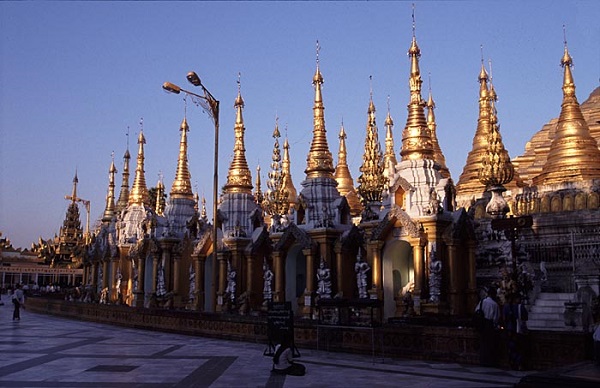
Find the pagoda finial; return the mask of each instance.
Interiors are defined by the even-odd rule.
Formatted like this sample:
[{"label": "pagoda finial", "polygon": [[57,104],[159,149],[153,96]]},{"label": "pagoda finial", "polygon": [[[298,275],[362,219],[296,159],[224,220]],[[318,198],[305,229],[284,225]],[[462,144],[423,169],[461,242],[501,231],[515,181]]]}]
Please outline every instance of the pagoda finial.
[{"label": "pagoda finial", "polygon": [[255,201],[258,205],[262,207],[262,204],[264,200],[264,196],[262,191],[261,182],[261,177],[260,170],[261,172],[260,164],[258,164],[256,170],[256,178],[254,191],[254,195]]},{"label": "pagoda finial", "polygon": [[394,123],[390,111],[390,97],[388,94],[387,99],[387,115],[385,121],[386,133],[384,158],[383,162],[384,168],[384,176],[389,180],[395,171],[395,167],[397,164],[397,160],[395,155],[393,133],[393,127]]},{"label": "pagoda finial", "polygon": [[193,199],[193,194],[191,182],[191,176],[188,165],[188,149],[187,132],[189,132],[189,127],[185,115],[179,128],[181,133],[179,151],[176,174],[171,190],[170,194],[172,198],[182,198]]},{"label": "pagoda finial", "polygon": [[241,94],[241,73],[238,73],[238,94],[233,105],[236,110],[236,119],[234,129],[234,156],[229,168],[227,182],[224,187],[225,193],[244,193],[252,195],[252,182],[251,173],[248,166],[245,153],[245,147],[244,138],[245,128],[242,113],[245,104]]},{"label": "pagoda finial", "polygon": [[144,145],[146,142],[143,132],[143,117],[140,121],[140,131],[138,137],[138,149],[137,162],[132,190],[129,199],[129,204],[145,205],[149,205],[150,200],[145,180],[144,161],[145,160],[144,153]]},{"label": "pagoda finial", "polygon": [[362,166],[360,168],[361,174],[358,179],[359,184],[357,191],[362,198],[363,204],[366,207],[382,200],[382,194],[386,180],[383,173],[384,171],[383,158],[378,137],[378,129],[376,123],[375,112],[376,112],[374,104],[371,97],[368,110],[368,118],[366,130],[365,147]]},{"label": "pagoda finial", "polygon": [[282,171],[284,179],[283,183],[283,187],[287,194],[288,204],[289,202],[290,206],[295,208],[297,200],[297,191],[293,183],[291,172],[291,161],[289,151],[290,147],[287,135],[288,127],[286,123],[285,130],[286,136],[284,141],[283,150]]},{"label": "pagoda finial", "polygon": [[596,139],[591,136],[589,126],[583,115],[575,93],[576,89],[572,72],[573,61],[568,51],[565,26],[563,26],[564,36],[564,53],[561,59],[561,64],[564,70],[562,90],[563,90],[563,99],[554,137],[551,144],[547,159],[541,174],[533,178],[533,185],[547,185],[567,182],[588,181],[600,178],[600,151]]},{"label": "pagoda finial", "polygon": [[108,192],[106,198],[106,204],[104,212],[102,219],[103,222],[111,222],[115,214],[115,175],[117,172],[114,162],[114,150],[111,154],[111,164],[109,168],[109,179]]},{"label": "pagoda finial", "polygon": [[130,160],[129,145],[129,127],[128,125],[126,134],[127,142],[127,147],[123,159],[123,163],[122,182],[118,199],[115,210],[120,213],[127,206],[129,199],[129,164]]},{"label": "pagoda finial", "polygon": [[432,96],[431,81],[431,75],[432,74],[428,73],[429,83],[429,91],[427,103],[427,125],[429,129],[430,133],[431,139],[434,155],[434,159],[440,166],[440,171],[441,175],[445,178],[450,178],[450,172],[446,164],[445,157],[441,149],[437,136],[437,125],[434,111],[436,106],[434,100]]},{"label": "pagoda finial", "polygon": [[307,167],[305,171],[307,178],[321,178],[319,177],[333,178],[334,167],[333,166],[333,159],[328,147],[324,116],[324,107],[322,98],[321,87],[323,80],[319,67],[319,62],[320,46],[317,40],[317,68],[312,82],[315,88],[315,97],[313,109],[313,137],[307,160]]},{"label": "pagoda finial", "polygon": [[272,137],[274,138],[274,144],[272,156],[271,168],[268,176],[267,185],[268,189],[265,195],[265,211],[276,220],[281,216],[287,213],[289,208],[288,195],[284,185],[284,175],[282,169],[282,162],[279,141],[280,134],[278,126],[278,117],[276,117],[276,122]]},{"label": "pagoda finial", "polygon": [[408,105],[408,115],[406,124],[402,136],[402,149],[400,153],[403,161],[408,160],[433,159],[434,153],[431,139],[424,112],[425,101],[423,101],[421,94],[422,81],[419,66],[419,58],[421,53],[416,41],[414,15],[414,3],[413,5],[413,35],[411,45],[408,51],[411,63],[409,83],[410,93],[410,101]]},{"label": "pagoda finial", "polygon": [[339,143],[338,160],[335,171],[335,179],[337,182],[337,188],[340,194],[346,197],[350,210],[350,214],[353,216],[359,216],[362,210],[362,205],[354,187],[354,181],[351,175],[347,162],[347,152],[346,143],[347,135],[345,131],[343,119],[342,120],[338,137],[339,139]]},{"label": "pagoda finial", "polygon": [[[155,211],[157,215],[162,216],[164,215],[165,204],[165,200],[164,196],[165,188],[163,181],[163,175],[162,171],[159,171],[158,177],[159,177],[157,184],[156,196],[156,200]],[[193,199],[193,194],[192,197]]]}]

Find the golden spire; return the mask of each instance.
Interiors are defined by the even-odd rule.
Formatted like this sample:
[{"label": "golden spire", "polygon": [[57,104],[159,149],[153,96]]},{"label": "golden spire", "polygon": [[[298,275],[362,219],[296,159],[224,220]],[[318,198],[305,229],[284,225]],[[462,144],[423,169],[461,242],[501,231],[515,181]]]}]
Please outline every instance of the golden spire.
[{"label": "golden spire", "polygon": [[194,194],[194,209],[196,213],[199,211],[199,205],[200,201],[198,192],[196,186],[196,190]]},{"label": "golden spire", "polygon": [[428,113],[427,118],[427,125],[429,129],[434,153],[434,159],[440,166],[440,171],[441,175],[445,178],[450,178],[450,173],[448,168],[447,168],[445,159],[438,141],[436,129],[437,127],[434,110],[435,108],[435,103],[432,96],[431,87],[431,82],[429,76],[429,92],[427,104],[427,109]]},{"label": "golden spire", "polygon": [[291,173],[291,164],[289,152],[290,147],[287,136],[287,125],[286,127],[286,137],[284,141],[283,150],[282,170],[283,174],[283,188],[287,193],[287,198],[291,208],[295,206],[297,199],[297,192],[292,180]]},{"label": "golden spire", "polygon": [[271,167],[271,171],[267,174],[269,178],[267,184],[268,189],[265,195],[265,211],[270,215],[278,215],[280,216],[286,214],[289,208],[288,194],[284,185],[284,175],[282,171],[282,165],[279,141],[280,134],[278,126],[278,117],[276,117],[276,125],[272,137],[275,139],[274,144]]},{"label": "golden spire", "polygon": [[145,160],[144,153],[144,145],[146,142],[143,132],[143,119],[140,120],[140,132],[138,136],[138,148],[137,163],[134,180],[130,196],[129,197],[129,204],[146,205],[150,205],[150,200],[148,191],[145,180],[144,161]]},{"label": "golden spire", "polygon": [[309,153],[307,157],[307,167],[305,171],[307,179],[320,177],[333,178],[334,167],[333,166],[333,159],[327,143],[324,115],[324,107],[322,98],[321,87],[323,83],[323,78],[320,72],[319,65],[319,54],[320,48],[318,40],[317,43],[317,64],[315,74],[313,78],[313,84],[315,88],[315,99],[313,109],[313,137]]},{"label": "golden spire", "polygon": [[189,131],[189,127],[185,115],[180,126],[181,135],[177,167],[174,183],[173,183],[170,194],[172,198],[180,198],[193,199],[193,193],[191,185],[191,176],[188,167],[188,153],[187,132]]},{"label": "golden spire", "polygon": [[582,181],[588,181],[594,179],[600,179],[600,150],[595,138],[591,137],[589,127],[583,115],[575,93],[575,85],[571,68],[573,62],[568,50],[566,37],[564,43],[564,53],[560,63],[564,67],[563,90],[563,98],[560,114],[556,128],[556,132],[551,144],[546,163],[541,174],[533,178],[533,185],[547,185],[565,182]]},{"label": "golden spire", "polygon": [[114,162],[114,153],[113,151],[111,164],[109,170],[109,183],[108,192],[106,198],[106,204],[104,212],[102,219],[103,222],[109,222],[113,219],[115,212],[115,175],[117,172]]},{"label": "golden spire", "polygon": [[129,128],[128,126],[126,135],[127,137],[127,148],[123,158],[123,163],[122,184],[120,190],[119,197],[116,206],[116,211],[121,211],[127,206],[129,199],[129,164],[131,157],[129,151]]},{"label": "golden spire", "polygon": [[473,139],[472,145],[472,149],[469,153],[462,173],[456,186],[457,192],[460,196],[479,198],[487,188],[479,181],[479,172],[482,167],[482,161],[486,154],[487,150],[488,139],[491,131],[490,116],[490,106],[488,82],[488,75],[484,65],[483,55],[482,53],[481,64],[481,69],[478,78],[480,84],[479,99],[479,113],[476,132]]},{"label": "golden spire", "polygon": [[388,94],[387,103],[387,115],[385,121],[386,132],[385,147],[384,160],[383,165],[387,175],[389,175],[389,171],[387,171],[390,167],[395,168],[397,161],[395,154],[394,146],[393,133],[393,127],[394,123],[390,113],[390,98]]},{"label": "golden spire", "polygon": [[354,186],[354,182],[347,163],[347,153],[345,139],[346,141],[347,136],[342,122],[338,138],[339,138],[339,143],[338,160],[334,177],[338,184],[337,188],[340,194],[346,197],[350,208],[351,215],[356,216],[361,215],[362,207]]},{"label": "golden spire", "polygon": [[495,104],[497,100],[497,96],[490,76],[490,87],[488,96],[489,106],[489,131],[486,150],[481,161],[481,167],[479,171],[479,179],[482,184],[486,186],[486,189],[503,186],[512,181],[514,176],[515,172],[508,153],[503,144],[499,128]]},{"label": "golden spire", "polygon": [[245,155],[244,134],[245,130],[242,112],[244,105],[244,101],[241,95],[241,84],[240,80],[241,74],[238,72],[238,94],[235,100],[234,106],[236,109],[236,119],[234,129],[235,138],[234,145],[234,156],[229,168],[227,182],[224,187],[225,193],[246,193],[252,195],[252,184],[251,173],[248,166]]},{"label": "golden spire", "polygon": [[402,149],[400,153],[403,161],[407,160],[430,159],[434,159],[434,152],[429,129],[425,117],[424,110],[425,102],[422,98],[421,93],[421,89],[422,81],[419,66],[419,58],[421,54],[416,40],[415,29],[414,4],[413,5],[413,33],[411,45],[408,51],[411,63],[409,83],[410,93],[410,101],[408,105],[408,115],[406,125],[402,134]]},{"label": "golden spire", "polygon": [[73,186],[72,193],[70,197],[67,197],[67,199],[71,199],[73,205],[74,204],[75,204],[78,199],[77,194],[77,185],[78,183],[77,168],[73,179]]},{"label": "golden spire", "polygon": [[165,188],[163,181],[163,177],[162,173],[159,173],[159,179],[157,183],[156,198],[156,202],[155,211],[157,215],[162,216],[164,215],[165,204],[165,200],[164,196]]},{"label": "golden spire", "polygon": [[360,168],[361,174],[358,179],[359,186],[357,190],[362,199],[365,206],[372,203],[381,201],[386,178],[383,174],[384,168],[383,161],[383,157],[378,137],[378,129],[376,123],[375,114],[376,110],[373,102],[371,89],[368,113],[368,118],[366,130],[365,149],[363,156],[363,163]]},{"label": "golden spire", "polygon": [[261,186],[261,178],[260,173],[261,169],[259,164],[256,169],[257,171],[256,177],[254,194],[255,202],[261,207],[264,200],[264,197]]}]

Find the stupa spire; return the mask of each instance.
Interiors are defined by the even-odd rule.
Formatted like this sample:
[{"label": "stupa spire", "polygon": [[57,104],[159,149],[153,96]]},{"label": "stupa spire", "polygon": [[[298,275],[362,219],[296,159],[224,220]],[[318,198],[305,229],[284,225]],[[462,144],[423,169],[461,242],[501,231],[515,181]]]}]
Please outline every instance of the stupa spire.
[{"label": "stupa spire", "polygon": [[[479,97],[479,113],[477,123],[477,128],[472,143],[472,149],[469,153],[462,173],[459,178],[456,188],[459,197],[467,200],[479,198],[487,188],[479,181],[479,172],[482,167],[482,161],[486,154],[489,135],[491,131],[490,116],[490,92],[488,84],[489,77],[484,64],[483,54],[482,52],[481,65],[481,69],[479,73],[478,78],[480,84]],[[459,203],[459,206],[465,206],[467,203]]]},{"label": "stupa spire", "polygon": [[358,179],[359,186],[357,190],[363,201],[363,205],[367,206],[375,202],[380,202],[386,179],[383,174],[384,169],[382,152],[378,136],[378,131],[375,114],[376,110],[373,102],[371,89],[368,112],[368,119],[366,129],[365,148],[363,156],[363,162],[360,168],[361,174]]},{"label": "stupa spire", "polygon": [[440,166],[440,171],[441,175],[445,178],[449,178],[450,174],[449,170],[446,165],[445,157],[441,149],[437,136],[437,127],[434,110],[435,108],[435,103],[432,96],[431,85],[431,79],[429,76],[429,91],[427,103],[427,125],[429,129],[434,153],[434,159]]},{"label": "stupa spire", "polygon": [[346,139],[347,137],[344,126],[343,121],[342,122],[338,136],[339,142],[338,161],[336,167],[334,176],[337,183],[337,188],[339,193],[347,198],[348,204],[350,207],[350,211],[353,216],[359,216],[362,210],[362,206],[354,187],[354,182],[347,163],[347,158]]},{"label": "stupa spire", "polygon": [[287,213],[289,208],[288,195],[283,184],[284,182],[284,175],[282,171],[282,165],[281,152],[279,143],[280,133],[278,125],[278,117],[276,117],[276,122],[272,137],[275,139],[274,143],[271,166],[271,170],[268,174],[269,180],[268,178],[267,185],[268,189],[265,195],[265,211],[272,216],[281,216]]},{"label": "stupa spire", "polygon": [[156,202],[155,211],[157,215],[162,216],[164,215],[165,205],[165,200],[164,196],[165,188],[163,181],[163,176],[162,172],[160,173],[159,174],[159,179],[157,183],[156,198]]},{"label": "stupa spire", "polygon": [[181,133],[177,168],[174,181],[170,193],[171,198],[180,198],[193,199],[193,194],[191,182],[191,175],[188,166],[188,145],[187,134],[189,128],[185,114],[179,129]]},{"label": "stupa spire", "polygon": [[320,71],[319,64],[319,58],[320,46],[317,40],[317,60],[316,71],[312,82],[315,88],[315,97],[313,109],[313,137],[309,153],[307,159],[306,178],[321,178],[319,177],[333,178],[334,167],[333,166],[333,159],[327,143],[324,115],[324,107],[322,97],[321,86],[323,83],[323,78]]},{"label": "stupa spire", "polygon": [[486,150],[481,161],[481,168],[479,171],[479,178],[482,184],[489,188],[496,186],[503,186],[512,181],[515,171],[508,153],[503,144],[502,137],[500,133],[495,103],[497,102],[497,95],[493,87],[492,81],[490,76],[490,92],[488,96],[489,102],[489,131]]},{"label": "stupa spire", "polygon": [[242,113],[244,106],[244,101],[241,95],[241,74],[238,72],[238,94],[235,100],[234,106],[236,110],[236,119],[234,129],[235,140],[234,141],[234,156],[229,168],[227,182],[224,187],[225,193],[246,193],[252,195],[252,181],[251,174],[246,160],[244,138],[245,127]]},{"label": "stupa spire", "polygon": [[546,185],[577,181],[586,181],[594,179],[600,179],[600,152],[597,141],[591,136],[589,127],[583,115],[575,93],[575,85],[571,69],[573,62],[568,50],[566,36],[564,42],[564,53],[560,63],[564,70],[562,90],[563,90],[563,100],[554,138],[551,144],[547,160],[541,174],[533,178],[533,185]]},{"label": "stupa spire", "polygon": [[259,164],[256,169],[257,170],[256,175],[256,179],[255,183],[254,194],[255,202],[261,207],[264,200],[264,196],[262,191],[261,182],[261,177],[260,173],[261,169]]},{"label": "stupa spire", "polygon": [[143,119],[140,120],[140,130],[137,141],[138,145],[137,165],[136,166],[135,175],[132,189],[129,198],[129,204],[146,205],[150,205],[150,200],[145,178],[144,163],[145,159],[144,154],[144,145],[146,142],[143,132]]},{"label": "stupa spire", "polygon": [[425,117],[424,108],[426,104],[421,95],[421,89],[422,81],[419,66],[419,59],[421,52],[416,40],[415,28],[414,4],[412,16],[413,22],[413,33],[411,45],[408,51],[411,64],[409,83],[410,93],[410,101],[408,105],[408,115],[406,125],[402,134],[402,149],[400,153],[403,160],[433,159],[434,155],[430,133]]},{"label": "stupa spire", "polygon": [[282,170],[283,176],[283,187],[287,194],[288,202],[291,207],[295,207],[297,195],[297,191],[293,183],[291,175],[291,161],[289,151],[290,147],[287,135],[287,125],[286,127],[286,136],[284,141],[283,150]]},{"label": "stupa spire", "polygon": [[121,186],[118,200],[116,206],[116,211],[120,212],[127,206],[129,199],[129,165],[131,157],[129,151],[129,128],[128,126],[126,135],[127,137],[127,147],[125,153],[123,157],[123,165],[122,182]]},{"label": "stupa spire", "polygon": [[113,151],[111,163],[109,169],[109,179],[108,192],[106,198],[106,204],[104,212],[102,219],[103,222],[111,222],[115,214],[115,175],[117,172],[114,162],[114,153]]},{"label": "stupa spire", "polygon": [[387,115],[385,120],[386,134],[385,142],[384,163],[384,174],[389,180],[389,175],[394,171],[397,161],[395,154],[394,146],[393,131],[393,127],[394,123],[390,111],[390,98],[388,95],[387,102]]}]

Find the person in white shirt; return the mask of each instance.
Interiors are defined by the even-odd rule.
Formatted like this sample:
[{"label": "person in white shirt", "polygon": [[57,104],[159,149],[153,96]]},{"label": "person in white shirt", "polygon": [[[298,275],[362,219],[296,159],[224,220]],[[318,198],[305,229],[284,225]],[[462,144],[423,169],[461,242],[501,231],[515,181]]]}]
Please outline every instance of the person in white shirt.
[{"label": "person in white shirt", "polygon": [[25,300],[24,299],[24,294],[20,284],[17,284],[14,291],[12,295],[12,301],[14,305],[13,320],[20,320],[20,309],[24,304]]},{"label": "person in white shirt", "polygon": [[498,341],[496,331],[500,318],[500,309],[498,304],[495,300],[496,294],[496,289],[490,286],[487,291],[487,295],[477,306],[476,310],[481,309],[483,312],[485,320],[481,331],[480,344],[480,364],[486,366],[495,366],[495,353]]},{"label": "person in white shirt", "polygon": [[273,372],[281,374],[285,374],[297,376],[303,376],[306,371],[305,365],[293,362],[293,350],[291,341],[287,335],[283,335],[281,342],[281,344],[277,345],[275,349],[275,353],[273,359]]}]

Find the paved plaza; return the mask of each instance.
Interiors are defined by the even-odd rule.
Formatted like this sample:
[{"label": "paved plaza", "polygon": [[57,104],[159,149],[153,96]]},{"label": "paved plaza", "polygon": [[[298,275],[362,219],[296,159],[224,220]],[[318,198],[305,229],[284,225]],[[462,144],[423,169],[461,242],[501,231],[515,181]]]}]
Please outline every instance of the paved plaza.
[{"label": "paved plaza", "polygon": [[335,353],[299,348],[301,355],[298,361],[306,365],[308,372],[302,377],[271,375],[271,357],[262,356],[267,344],[238,342],[119,327],[37,314],[22,309],[20,321],[12,321],[12,303],[0,307],[0,387],[269,387],[445,387],[502,387],[511,386],[527,373],[460,364],[391,359],[374,359],[370,356]]}]

